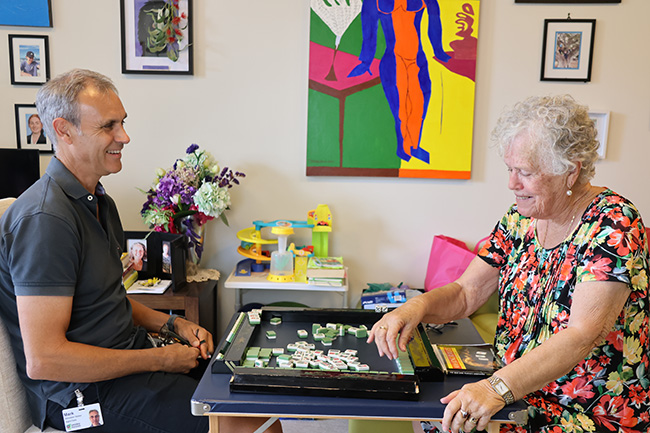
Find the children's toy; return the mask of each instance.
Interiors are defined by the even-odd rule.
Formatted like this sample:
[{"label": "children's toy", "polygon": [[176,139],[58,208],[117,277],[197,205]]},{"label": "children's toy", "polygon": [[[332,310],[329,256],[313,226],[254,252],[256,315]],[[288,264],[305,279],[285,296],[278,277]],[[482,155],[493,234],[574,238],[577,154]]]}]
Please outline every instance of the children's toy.
[{"label": "children's toy", "polygon": [[[332,229],[331,223],[332,217],[328,205],[318,205],[316,209],[308,211],[308,221],[277,220],[269,222],[253,221],[254,226],[238,231],[237,236],[241,243],[237,252],[247,258],[238,263],[235,274],[239,276],[246,276],[254,272],[263,272],[270,266],[268,280],[276,282],[286,282],[291,281],[306,282],[306,272],[307,258],[313,255],[321,257],[327,257],[329,240],[328,236]],[[295,228],[312,228],[312,238],[313,246],[298,248],[292,243],[287,249],[287,237],[293,233]],[[277,235],[278,239],[263,239],[261,230],[266,227],[270,228],[272,234]],[[278,244],[278,250],[271,253],[263,250],[263,246]]]}]

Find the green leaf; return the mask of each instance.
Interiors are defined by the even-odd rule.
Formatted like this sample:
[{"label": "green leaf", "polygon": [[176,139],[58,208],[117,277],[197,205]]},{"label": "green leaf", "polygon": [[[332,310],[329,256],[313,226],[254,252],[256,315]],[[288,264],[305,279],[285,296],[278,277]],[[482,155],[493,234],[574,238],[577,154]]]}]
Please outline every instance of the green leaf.
[{"label": "green leaf", "polygon": [[225,212],[222,212],[220,216],[219,217],[227,227],[229,227],[229,223],[226,216]]}]

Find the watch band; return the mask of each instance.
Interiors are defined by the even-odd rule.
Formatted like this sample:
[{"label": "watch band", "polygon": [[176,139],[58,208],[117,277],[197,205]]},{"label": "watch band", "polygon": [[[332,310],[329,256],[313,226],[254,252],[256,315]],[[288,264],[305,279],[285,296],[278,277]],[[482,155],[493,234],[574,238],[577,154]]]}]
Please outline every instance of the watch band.
[{"label": "watch band", "polygon": [[174,324],[176,319],[178,318],[185,319],[185,317],[180,315],[175,314],[171,314],[169,318],[166,323],[167,327],[170,331],[175,332],[175,329]]},{"label": "watch band", "polygon": [[[494,391],[502,397],[507,405],[513,404],[515,401],[514,396],[512,392],[505,382],[497,376],[493,375],[487,378]],[[503,392],[498,389],[500,388],[504,388],[508,391]]]}]

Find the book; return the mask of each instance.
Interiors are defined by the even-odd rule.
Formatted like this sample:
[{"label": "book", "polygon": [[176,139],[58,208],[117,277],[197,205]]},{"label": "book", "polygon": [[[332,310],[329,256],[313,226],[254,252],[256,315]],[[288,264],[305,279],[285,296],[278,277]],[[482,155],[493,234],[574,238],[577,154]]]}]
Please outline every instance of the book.
[{"label": "book", "polygon": [[442,344],[432,344],[433,351],[444,373],[451,374],[483,375],[488,376],[503,366],[501,360],[497,355],[494,346],[486,343],[487,344],[460,344],[456,345]]},{"label": "book", "polygon": [[407,299],[406,290],[401,289],[392,290],[375,292],[366,292],[362,293],[361,298],[361,304],[365,310],[365,305],[382,304],[398,304],[400,305],[406,302]]},{"label": "book", "polygon": [[127,295],[134,294],[163,294],[166,290],[171,284],[171,280],[160,280],[155,284],[151,286],[146,285],[148,280],[138,280],[130,286],[127,290]]},{"label": "book", "polygon": [[311,277],[307,279],[308,284],[313,285],[318,285],[336,287],[343,287],[343,278],[319,278]]},{"label": "book", "polygon": [[345,277],[345,270],[342,257],[310,257],[307,266],[306,274],[308,278],[339,278],[341,279]]}]

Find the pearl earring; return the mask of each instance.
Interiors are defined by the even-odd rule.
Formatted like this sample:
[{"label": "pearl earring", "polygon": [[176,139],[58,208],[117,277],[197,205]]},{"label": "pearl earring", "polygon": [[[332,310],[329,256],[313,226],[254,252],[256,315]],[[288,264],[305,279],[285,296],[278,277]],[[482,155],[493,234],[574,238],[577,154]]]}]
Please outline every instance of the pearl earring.
[{"label": "pearl earring", "polygon": [[569,189],[566,191],[566,195],[570,197],[571,195],[572,197],[573,191],[570,189]]}]

